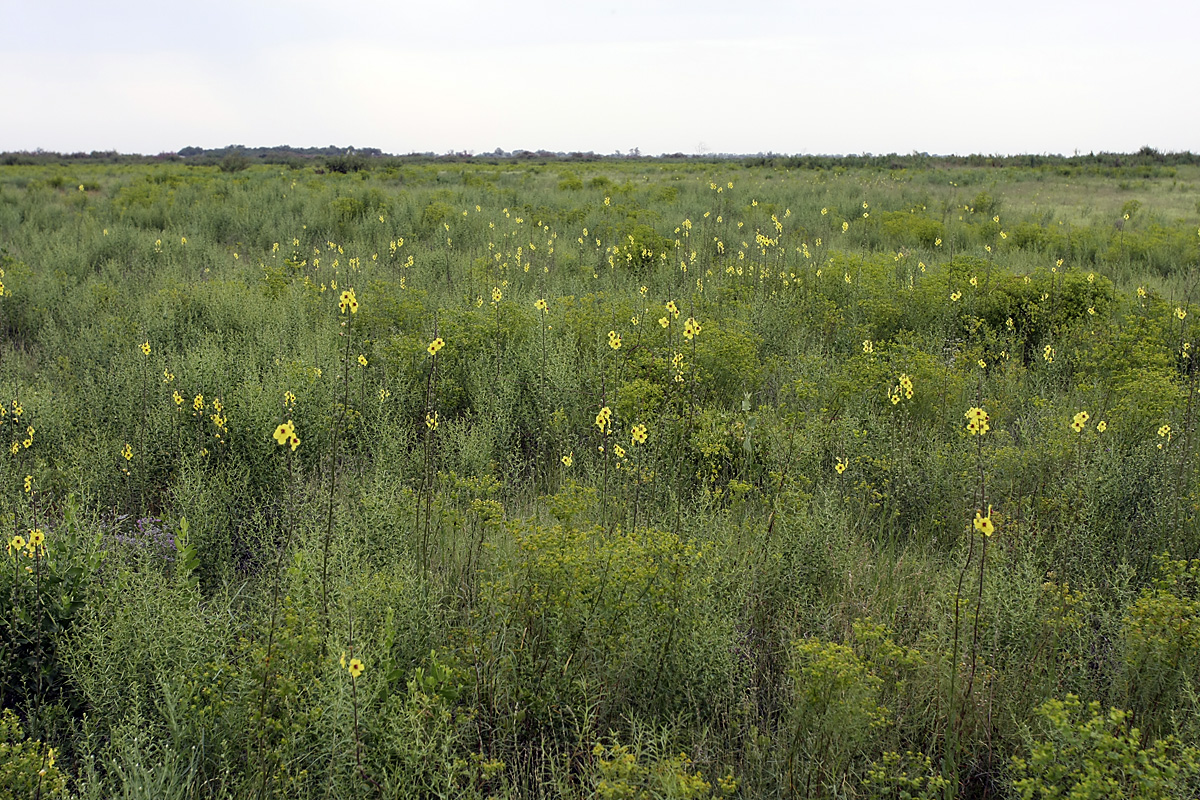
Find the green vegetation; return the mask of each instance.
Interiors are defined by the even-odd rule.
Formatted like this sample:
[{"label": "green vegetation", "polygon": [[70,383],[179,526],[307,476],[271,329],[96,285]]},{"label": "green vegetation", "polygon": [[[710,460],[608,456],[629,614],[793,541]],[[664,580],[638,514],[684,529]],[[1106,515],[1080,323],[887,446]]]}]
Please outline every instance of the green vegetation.
[{"label": "green vegetation", "polygon": [[1200,789],[1200,472],[1197,465],[1196,268],[1200,261],[1200,166],[1146,151],[1120,163],[794,162],[403,160],[341,154],[315,168],[228,152],[206,164],[11,163],[0,168],[0,517],[10,524],[0,577],[0,797],[252,798],[1191,797]]}]

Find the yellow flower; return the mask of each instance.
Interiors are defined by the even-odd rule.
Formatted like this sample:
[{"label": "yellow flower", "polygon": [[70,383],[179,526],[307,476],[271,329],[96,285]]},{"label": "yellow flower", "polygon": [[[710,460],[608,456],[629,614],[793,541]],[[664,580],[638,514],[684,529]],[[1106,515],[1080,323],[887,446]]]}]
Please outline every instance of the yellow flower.
[{"label": "yellow flower", "polygon": [[1074,415],[1071,425],[1072,429],[1077,432],[1081,432],[1085,426],[1089,418],[1089,414],[1085,411],[1080,411]]},{"label": "yellow flower", "polygon": [[1146,290],[1143,286],[1139,286],[1136,291],[1138,298],[1145,298],[1147,294]]},{"label": "yellow flower", "polygon": [[841,227],[843,234],[847,231],[849,227],[848,222],[844,221],[843,222]]},{"label": "yellow flower", "polygon": [[647,428],[645,424],[638,424],[633,427],[631,436],[632,444],[635,445],[645,443],[647,439]]},{"label": "yellow flower", "polygon": [[1054,359],[1054,350],[1051,345],[1047,344],[1043,350],[1043,355],[1045,362],[1052,363]]},{"label": "yellow flower", "polygon": [[8,544],[8,552],[10,553],[15,550],[15,551],[19,552],[26,547],[26,541],[22,536],[16,535],[11,538]]},{"label": "yellow flower", "polygon": [[614,350],[619,350],[621,346],[621,336],[612,330],[610,330],[608,334],[609,346]]},{"label": "yellow flower", "polygon": [[873,354],[873,342],[870,340],[864,340],[862,344],[862,349],[865,354]]},{"label": "yellow flower", "polygon": [[365,367],[369,364],[367,359],[364,354],[359,354],[357,360],[360,367]]},{"label": "yellow flower", "polygon": [[176,389],[173,393],[173,399],[177,406],[181,406],[184,401],[183,397]]},{"label": "yellow flower", "polygon": [[144,341],[140,346],[140,348],[145,356],[149,356],[151,352],[151,347],[148,341]]},{"label": "yellow flower", "polygon": [[977,279],[974,275],[969,280],[969,284],[973,287],[977,287],[978,284]]},{"label": "yellow flower", "polygon": [[173,381],[175,377],[173,373],[166,369],[164,369],[163,374],[163,383],[169,383]]},{"label": "yellow flower", "polygon": [[834,467],[836,472],[840,475],[846,471],[848,464],[846,460],[842,458],[838,458],[836,462]]},{"label": "yellow flower", "polygon": [[347,668],[351,676],[356,679],[358,677],[364,672],[364,664],[359,658],[351,658]]},{"label": "yellow flower", "polygon": [[680,316],[680,312],[674,300],[669,300],[665,307],[672,317],[676,319]]},{"label": "yellow flower", "polygon": [[535,309],[541,312],[546,312],[548,307],[545,299],[538,299],[535,303]]},{"label": "yellow flower", "polygon": [[495,303],[499,303],[502,298],[502,293],[499,287],[494,287],[491,294],[492,302]]},{"label": "yellow flower", "polygon": [[697,320],[693,317],[689,317],[685,322],[684,330],[683,334],[685,339],[690,340],[701,332],[701,327]]},{"label": "yellow flower", "polygon": [[950,296],[951,302],[957,302],[962,296],[960,291],[954,291]]},{"label": "yellow flower", "polygon": [[299,437],[293,432],[288,441],[289,446],[293,452],[297,449],[300,443]]},{"label": "yellow flower", "polygon": [[39,528],[29,530],[29,537],[28,546],[30,550],[41,548],[44,546],[45,536],[44,532]]},{"label": "yellow flower", "polygon": [[562,456],[561,461],[562,464],[567,467],[571,467],[573,463],[573,453],[569,453]]},{"label": "yellow flower", "polygon": [[294,436],[294,428],[292,420],[289,419],[284,423],[279,424],[273,433],[273,437],[280,446],[288,444],[289,440]]},{"label": "yellow flower", "polygon": [[602,434],[611,426],[611,411],[609,407],[605,406],[599,410],[594,422]]},{"label": "yellow flower", "polygon": [[32,484],[32,475],[26,475],[24,479],[24,491],[27,493],[31,492]]},{"label": "yellow flower", "polygon": [[1175,316],[1180,320],[1185,319],[1187,315],[1187,311],[1181,307],[1176,307],[1174,311]]},{"label": "yellow flower", "polygon": [[666,328],[670,325],[670,321],[668,317],[664,316],[659,319],[658,321],[661,327]]},{"label": "yellow flower", "polygon": [[1169,441],[1172,431],[1171,426],[1168,424],[1164,424],[1158,429],[1157,434],[1160,437],[1166,437]]},{"label": "yellow flower", "polygon": [[131,445],[127,442],[122,449],[121,454],[127,461],[131,461],[133,456]]},{"label": "yellow flower", "polygon": [[987,515],[983,515],[981,511],[977,510],[973,525],[976,530],[989,537],[994,533],[994,526],[990,518],[992,508],[989,504]]},{"label": "yellow flower", "polygon": [[968,419],[967,430],[973,435],[985,435],[990,429],[990,419],[986,412],[980,407],[972,407],[963,415]]},{"label": "yellow flower", "polygon": [[613,449],[615,454],[619,458],[624,458],[626,453],[623,447],[619,445],[614,445]]},{"label": "yellow flower", "polygon": [[1106,421],[1102,420],[1097,425],[1097,431],[1102,433],[1107,430],[1107,425]]},{"label": "yellow flower", "polygon": [[431,356],[435,356],[445,345],[444,341],[441,337],[437,337],[427,346],[427,351]]},{"label": "yellow flower", "polygon": [[15,455],[20,452],[21,447],[19,442],[13,442],[10,449],[11,453]]},{"label": "yellow flower", "polygon": [[[352,314],[356,313],[358,309],[358,304],[353,287],[342,291],[339,301],[339,309],[343,314],[348,310]],[[336,289],[336,283],[331,280],[331,288]]]},{"label": "yellow flower", "polygon": [[942,244],[942,239],[940,238],[936,238],[935,241],[935,247],[940,247]]},{"label": "yellow flower", "polygon": [[435,431],[439,425],[438,413],[435,411],[427,412],[425,420],[427,427],[429,431]]}]

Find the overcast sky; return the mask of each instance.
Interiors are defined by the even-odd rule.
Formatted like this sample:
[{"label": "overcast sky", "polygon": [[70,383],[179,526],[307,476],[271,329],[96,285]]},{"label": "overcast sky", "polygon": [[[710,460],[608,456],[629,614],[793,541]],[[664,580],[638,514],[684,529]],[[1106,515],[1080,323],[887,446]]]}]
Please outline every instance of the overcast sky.
[{"label": "overcast sky", "polygon": [[1200,4],[1196,0],[947,2],[862,0],[775,1],[545,0],[408,2],[404,0],[78,0],[0,0],[0,150],[160,152],[190,146],[372,146],[388,152],[527,150],[665,153],[1061,153],[1135,150],[1146,144],[1165,151],[1200,150]]}]

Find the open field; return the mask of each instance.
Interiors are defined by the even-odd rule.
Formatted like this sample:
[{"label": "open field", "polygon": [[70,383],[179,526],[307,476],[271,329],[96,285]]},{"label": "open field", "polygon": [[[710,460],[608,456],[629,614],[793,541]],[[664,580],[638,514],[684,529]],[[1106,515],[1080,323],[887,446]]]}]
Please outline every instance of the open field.
[{"label": "open field", "polygon": [[409,163],[344,175],[278,167],[0,165],[0,518],[8,524],[0,628],[1,798],[502,797],[1058,797],[1054,789],[1193,798],[1200,789],[1200,480],[1197,462],[1200,166],[790,169],[723,163]]}]

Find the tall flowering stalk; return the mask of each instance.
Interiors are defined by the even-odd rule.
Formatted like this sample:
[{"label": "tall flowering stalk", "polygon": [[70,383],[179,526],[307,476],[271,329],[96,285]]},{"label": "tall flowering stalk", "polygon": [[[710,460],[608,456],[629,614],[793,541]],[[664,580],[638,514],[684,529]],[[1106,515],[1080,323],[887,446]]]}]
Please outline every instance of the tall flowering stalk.
[{"label": "tall flowering stalk", "polygon": [[340,435],[343,428],[347,411],[350,383],[351,361],[350,355],[353,338],[353,319],[359,307],[354,288],[346,288],[340,295],[338,309],[345,318],[342,323],[346,330],[342,333],[345,339],[342,372],[342,397],[331,419],[331,446],[329,468],[329,488],[327,508],[327,524],[323,542],[322,565],[322,603],[325,634],[329,633],[329,603],[328,568],[334,521],[334,503],[336,492],[338,454],[340,442]]},{"label": "tall flowering stalk", "polygon": [[[954,636],[950,678],[950,718],[948,722],[948,740],[942,776],[948,781],[947,790],[948,796],[953,796],[953,787],[957,785],[957,767],[959,739],[972,692],[977,669],[980,613],[982,604],[987,547],[995,528],[991,518],[992,506],[987,500],[986,474],[983,453],[983,438],[990,430],[990,418],[982,407],[972,407],[965,413],[967,433],[973,437],[975,446],[978,483],[975,495],[977,505],[969,533],[968,553],[958,578],[954,601]],[[977,594],[974,615],[968,674],[961,702],[958,698],[957,683],[960,642],[961,606],[964,583],[974,559],[976,533],[981,534],[982,541],[979,560]]]}]

